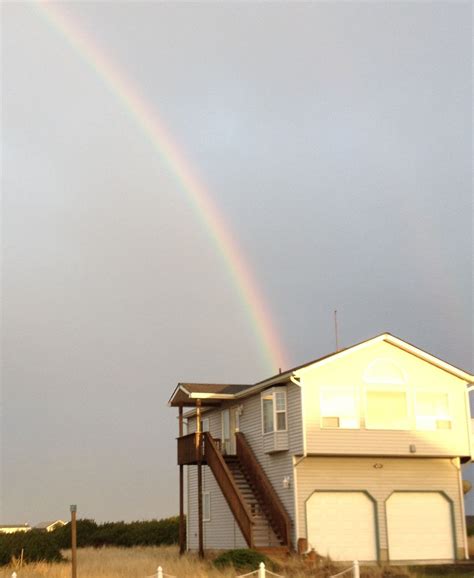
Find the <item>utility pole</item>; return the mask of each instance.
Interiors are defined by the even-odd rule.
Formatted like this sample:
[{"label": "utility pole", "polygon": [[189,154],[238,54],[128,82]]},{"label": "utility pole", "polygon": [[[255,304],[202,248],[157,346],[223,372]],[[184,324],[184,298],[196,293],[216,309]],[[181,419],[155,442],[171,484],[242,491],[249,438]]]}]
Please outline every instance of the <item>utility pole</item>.
[{"label": "utility pole", "polygon": [[75,505],[70,505],[71,519],[71,549],[72,571],[72,578],[77,578],[77,526],[76,522],[77,506]]}]

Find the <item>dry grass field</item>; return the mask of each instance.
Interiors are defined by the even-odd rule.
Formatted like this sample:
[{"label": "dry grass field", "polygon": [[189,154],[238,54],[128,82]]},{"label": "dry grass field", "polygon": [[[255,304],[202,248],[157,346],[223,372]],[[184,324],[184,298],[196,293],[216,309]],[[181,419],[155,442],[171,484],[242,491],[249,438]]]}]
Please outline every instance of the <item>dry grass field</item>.
[{"label": "dry grass field", "polygon": [[[112,548],[104,548],[98,549],[88,548],[78,549],[78,578],[143,578],[155,574],[158,566],[162,566],[165,573],[178,577],[190,577],[203,578],[208,576],[213,578],[234,576],[231,574],[224,574],[214,570],[208,562],[201,562],[194,556],[187,556],[180,558],[176,547],[135,547],[130,549]],[[71,569],[69,563],[53,564],[39,563],[26,566],[21,570],[16,570],[18,578],[71,578]],[[10,578],[14,568],[0,569],[0,578]],[[70,552],[64,554],[69,558]]]},{"label": "dry grass field", "polygon": [[[220,571],[213,567],[211,561],[201,561],[194,555],[188,554],[179,558],[177,547],[135,547],[130,549],[112,548],[97,549],[89,548],[78,549],[78,578],[144,578],[156,575],[157,567],[161,566],[166,574],[180,578],[234,578],[238,574],[233,570]],[[21,570],[13,567],[0,569],[0,578],[11,578],[13,571],[17,572],[18,578],[70,578],[71,572],[70,563],[52,564],[38,563],[24,566]],[[335,566],[320,568],[315,566],[311,567],[295,557],[283,563],[278,573],[287,578],[327,578],[341,569]],[[361,568],[361,578],[426,578],[419,574],[402,567],[388,568],[374,566]],[[456,578],[470,578],[473,574],[472,570],[465,573],[457,573]],[[446,573],[428,578],[450,578],[451,574],[447,566]],[[65,556],[69,559],[70,553],[65,551]],[[346,577],[351,578],[350,572]]]},{"label": "dry grass field", "polygon": [[[164,572],[177,578],[234,578],[238,573],[230,569],[222,571],[213,567],[210,561],[200,561],[196,555],[188,554],[179,558],[177,547],[135,547],[130,549],[112,548],[104,548],[98,549],[88,548],[78,549],[78,578],[145,578],[152,575],[156,576],[157,567],[162,566]],[[11,578],[12,573],[15,569],[19,578],[70,578],[71,574],[70,563],[52,564],[38,563],[25,566],[20,570],[12,567],[0,569],[0,578]],[[326,578],[330,573],[311,569],[299,560],[289,560],[278,573],[289,578],[305,578],[317,576],[321,578]],[[380,572],[374,573],[370,571],[370,575],[362,573],[362,578],[380,578]],[[70,553],[66,551],[65,556],[69,559]]]}]

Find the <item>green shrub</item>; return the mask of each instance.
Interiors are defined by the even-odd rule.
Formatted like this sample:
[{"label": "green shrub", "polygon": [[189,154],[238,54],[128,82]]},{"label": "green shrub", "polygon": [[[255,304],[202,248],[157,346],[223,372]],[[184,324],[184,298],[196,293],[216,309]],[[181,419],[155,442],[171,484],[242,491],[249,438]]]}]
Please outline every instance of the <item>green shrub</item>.
[{"label": "green shrub", "polygon": [[57,545],[48,534],[43,532],[33,530],[28,532],[17,532],[12,534],[0,535],[0,565],[6,565],[10,563],[13,557],[20,558],[22,549],[25,562],[35,562],[39,561],[54,562],[58,562],[63,560],[59,547]]},{"label": "green shrub", "polygon": [[[170,545],[178,542],[179,532],[179,517],[172,517],[166,519],[146,521],[138,521],[129,523],[121,522],[109,522],[98,525],[94,520],[82,519],[77,521],[77,547],[92,547],[115,546],[124,547],[162,545]],[[63,560],[60,550],[71,548],[71,528],[68,524],[49,533],[35,530],[10,534],[0,535],[0,566],[9,564],[13,557],[19,558],[23,549],[25,562],[46,561],[51,563]]]},{"label": "green shrub", "polygon": [[218,556],[213,562],[216,567],[220,569],[231,566],[237,570],[254,570],[258,569],[260,563],[263,561],[268,569],[278,569],[273,561],[263,554],[254,550],[248,549],[233,549],[235,550],[230,550]]},{"label": "green shrub", "polygon": [[[85,547],[91,545],[91,539],[97,530],[98,526],[94,520],[86,519],[81,519],[77,521],[77,547]],[[70,524],[65,524],[67,525],[55,529],[50,535],[52,539],[60,549],[67,549],[71,547],[71,529]]]},{"label": "green shrub", "polygon": [[[146,521],[137,521],[128,523],[122,522],[107,522],[99,525],[94,520],[82,519],[77,521],[77,541],[78,547],[85,547],[90,546],[94,547],[111,546],[128,547],[154,545],[169,545],[178,543],[179,533],[179,517],[171,517],[166,519]],[[71,544],[71,536],[70,523],[65,526],[54,530],[51,534],[52,538],[59,548],[64,549],[69,548]]]}]

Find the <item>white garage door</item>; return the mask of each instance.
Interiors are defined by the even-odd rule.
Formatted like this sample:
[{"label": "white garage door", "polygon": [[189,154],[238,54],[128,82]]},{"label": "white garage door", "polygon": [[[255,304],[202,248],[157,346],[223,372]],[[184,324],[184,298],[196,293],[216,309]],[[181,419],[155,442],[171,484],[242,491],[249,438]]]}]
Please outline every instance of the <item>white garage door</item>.
[{"label": "white garage door", "polygon": [[454,547],[452,523],[451,506],[446,497],[438,492],[428,492],[424,493],[412,492],[396,492],[389,497],[386,503],[389,554],[390,560],[450,560],[454,558]]},{"label": "white garage door", "polygon": [[351,492],[316,492],[309,498],[306,508],[308,539],[309,546],[314,548],[321,555],[325,556],[329,555],[333,560],[346,561],[356,560],[367,561],[377,559],[376,535],[375,527],[374,504],[370,498],[363,492],[355,491]]}]

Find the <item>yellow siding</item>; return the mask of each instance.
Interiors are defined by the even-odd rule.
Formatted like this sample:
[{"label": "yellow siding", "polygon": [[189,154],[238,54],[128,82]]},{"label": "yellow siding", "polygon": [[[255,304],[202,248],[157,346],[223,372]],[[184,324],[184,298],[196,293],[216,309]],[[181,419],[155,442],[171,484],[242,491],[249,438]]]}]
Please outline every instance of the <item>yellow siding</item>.
[{"label": "yellow siding", "polygon": [[[466,383],[456,377],[413,355],[385,342],[380,342],[365,348],[353,351],[333,361],[325,362],[300,370],[297,374],[301,381],[304,402],[303,406],[306,437],[306,450],[308,454],[327,454],[362,455],[366,454],[403,456],[410,455],[410,445],[414,444],[417,456],[470,456],[470,416],[466,406]],[[414,406],[413,400],[414,390],[439,391],[449,391],[452,422],[452,429],[433,431],[416,430],[414,410],[410,415],[410,429],[406,430],[369,429],[365,427],[365,391],[368,384],[368,373],[378,362],[392,366],[400,374],[387,376],[388,380],[400,378],[406,381],[410,409]],[[355,385],[358,398],[358,404],[361,421],[359,429],[326,429],[320,427],[320,414],[319,407],[320,389],[321,385]]]},{"label": "yellow siding", "polygon": [[379,545],[383,561],[387,555],[387,528],[385,512],[385,502],[393,491],[443,491],[453,503],[455,532],[458,552],[458,557],[464,557],[465,532],[459,484],[459,471],[456,466],[450,459],[418,458],[402,458],[320,457],[307,457],[296,467],[297,493],[299,528],[299,537],[306,537],[306,521],[305,504],[315,490],[361,490],[369,492],[377,504],[379,539]]}]

